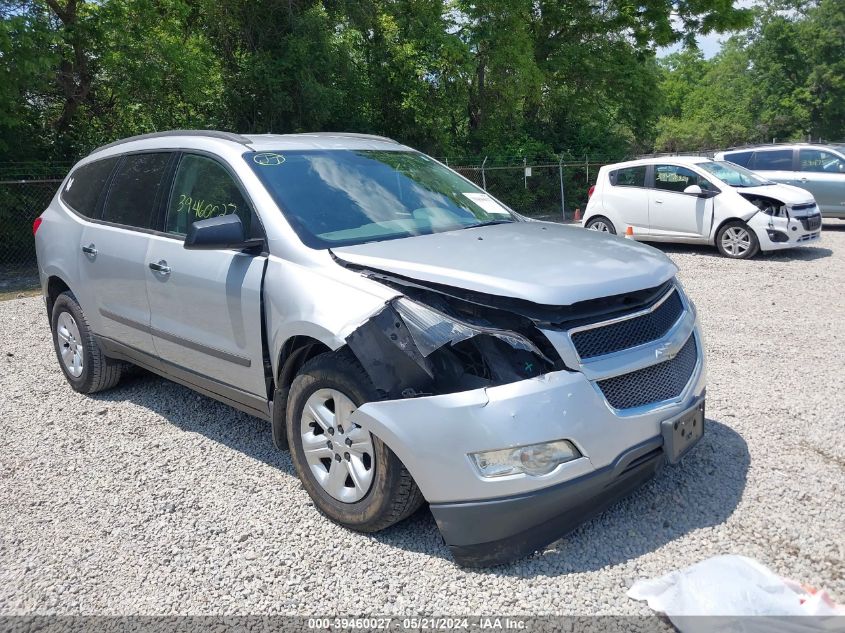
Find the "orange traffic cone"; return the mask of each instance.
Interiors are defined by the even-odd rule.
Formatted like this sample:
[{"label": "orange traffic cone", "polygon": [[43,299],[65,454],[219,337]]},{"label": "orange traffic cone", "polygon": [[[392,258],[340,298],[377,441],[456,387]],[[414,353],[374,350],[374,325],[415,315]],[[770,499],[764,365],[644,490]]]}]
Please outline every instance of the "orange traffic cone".
[{"label": "orange traffic cone", "polygon": [[574,214],[574,221],[578,223],[581,219],[581,212],[580,208],[576,208]]},{"label": "orange traffic cone", "polygon": [[625,233],[625,237],[628,238],[633,238],[633,228],[632,226],[628,226]]}]

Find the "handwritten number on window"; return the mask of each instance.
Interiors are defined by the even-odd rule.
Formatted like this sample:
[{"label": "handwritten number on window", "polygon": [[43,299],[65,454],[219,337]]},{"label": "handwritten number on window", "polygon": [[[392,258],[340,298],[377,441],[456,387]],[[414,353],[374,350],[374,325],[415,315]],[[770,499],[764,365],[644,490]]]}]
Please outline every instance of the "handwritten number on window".
[{"label": "handwritten number on window", "polygon": [[194,199],[186,194],[180,194],[178,206],[176,210],[177,213],[188,213],[192,211],[195,219],[205,219],[222,215],[236,214],[238,210],[237,204],[231,203],[222,203],[216,204],[212,202],[207,203],[202,199],[194,201]]}]

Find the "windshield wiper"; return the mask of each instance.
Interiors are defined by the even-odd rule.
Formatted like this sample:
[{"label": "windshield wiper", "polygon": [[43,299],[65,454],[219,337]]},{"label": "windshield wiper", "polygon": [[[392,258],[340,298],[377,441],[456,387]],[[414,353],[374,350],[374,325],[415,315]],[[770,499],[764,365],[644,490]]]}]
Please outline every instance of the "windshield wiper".
[{"label": "windshield wiper", "polygon": [[493,225],[511,223],[516,221],[509,219],[507,220],[501,219],[499,220],[490,220],[470,225],[463,227],[463,228],[467,229]]}]

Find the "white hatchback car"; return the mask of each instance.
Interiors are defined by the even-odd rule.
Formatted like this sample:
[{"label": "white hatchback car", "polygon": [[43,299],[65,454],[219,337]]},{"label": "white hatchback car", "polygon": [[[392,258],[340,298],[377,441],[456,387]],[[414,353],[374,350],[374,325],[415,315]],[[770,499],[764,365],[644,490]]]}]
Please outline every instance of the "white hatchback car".
[{"label": "white hatchback car", "polygon": [[596,185],[591,188],[583,222],[585,228],[613,233],[626,233],[638,240],[651,241],[714,244],[724,256],[735,258],[751,258],[760,250],[767,251],[792,247],[819,241],[821,233],[821,214],[812,195],[803,189],[769,181],[750,171],[733,163],[700,157],[675,156],[637,160],[605,166],[600,169]]}]

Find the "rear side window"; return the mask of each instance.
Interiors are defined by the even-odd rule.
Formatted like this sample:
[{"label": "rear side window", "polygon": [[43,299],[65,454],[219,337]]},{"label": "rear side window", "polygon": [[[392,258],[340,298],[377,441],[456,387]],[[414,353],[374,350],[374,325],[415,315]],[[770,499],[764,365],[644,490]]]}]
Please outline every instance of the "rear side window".
[{"label": "rear side window", "polygon": [[822,150],[812,149],[801,149],[799,152],[799,163],[801,171],[810,172],[839,173],[845,172],[845,160],[830,152]]},{"label": "rear side window", "polygon": [[153,217],[158,193],[171,153],[146,153],[125,156],[118,167],[111,184],[103,215],[103,220],[132,227],[149,229],[153,227]]},{"label": "rear side window", "polygon": [[760,151],[754,153],[751,170],[767,170],[772,171],[776,170],[787,171],[792,171],[793,153],[793,149],[784,149],[780,150]]},{"label": "rear side window", "polygon": [[252,213],[237,184],[228,171],[215,160],[202,156],[187,154],[181,158],[170,195],[166,220],[166,232],[185,236],[190,225],[195,221],[224,215],[235,214],[241,218],[246,236],[252,235]]},{"label": "rear side window", "polygon": [[624,168],[612,171],[610,175],[611,184],[618,186],[645,187],[646,166],[636,166],[634,167]]},{"label": "rear side window", "polygon": [[61,199],[76,212],[86,217],[94,217],[97,211],[97,204],[101,193],[120,157],[114,157],[88,163],[76,169],[68,180],[61,194]]},{"label": "rear side window", "polygon": [[743,152],[733,152],[724,154],[724,160],[725,160],[744,167],[748,167],[751,158],[754,152],[748,151]]}]

